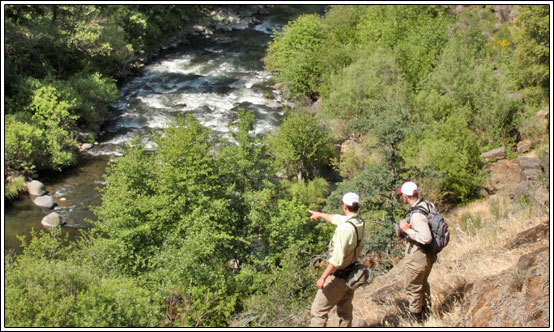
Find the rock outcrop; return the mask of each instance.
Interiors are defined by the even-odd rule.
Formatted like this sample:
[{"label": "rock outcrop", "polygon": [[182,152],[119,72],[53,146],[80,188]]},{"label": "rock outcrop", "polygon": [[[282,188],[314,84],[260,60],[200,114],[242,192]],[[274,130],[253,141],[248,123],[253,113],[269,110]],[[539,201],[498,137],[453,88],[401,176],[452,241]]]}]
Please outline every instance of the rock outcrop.
[{"label": "rock outcrop", "polygon": [[506,158],[506,148],[504,147],[498,147],[500,148],[493,149],[482,154],[481,153],[481,158],[486,161],[497,161]]},{"label": "rock outcrop", "polygon": [[467,285],[463,304],[461,309],[459,327],[549,327],[549,310],[550,306],[549,299],[549,247],[542,247],[528,254],[521,256],[516,266],[499,274],[490,276],[486,278]]}]

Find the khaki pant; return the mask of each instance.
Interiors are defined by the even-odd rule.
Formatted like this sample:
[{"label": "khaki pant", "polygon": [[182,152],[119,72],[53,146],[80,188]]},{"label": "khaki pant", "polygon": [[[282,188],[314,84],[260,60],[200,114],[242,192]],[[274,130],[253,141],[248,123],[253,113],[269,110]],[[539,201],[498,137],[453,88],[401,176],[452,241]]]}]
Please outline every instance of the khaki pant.
[{"label": "khaki pant", "polygon": [[426,254],[422,249],[415,245],[412,245],[411,248],[408,248],[406,257],[407,261],[406,266],[407,272],[406,285],[407,296],[408,294],[409,308],[410,312],[416,314],[421,312],[424,305],[429,306],[431,301],[430,296],[430,286],[428,282],[428,277],[437,258],[437,254]]},{"label": "khaki pant", "polygon": [[353,309],[352,302],[354,291],[347,286],[344,279],[330,275],[327,279],[323,289],[318,289],[311,308],[311,317],[310,327],[325,327],[328,319],[328,315],[331,309],[336,305],[337,307],[337,314],[339,317],[339,327],[352,327],[352,313]]}]

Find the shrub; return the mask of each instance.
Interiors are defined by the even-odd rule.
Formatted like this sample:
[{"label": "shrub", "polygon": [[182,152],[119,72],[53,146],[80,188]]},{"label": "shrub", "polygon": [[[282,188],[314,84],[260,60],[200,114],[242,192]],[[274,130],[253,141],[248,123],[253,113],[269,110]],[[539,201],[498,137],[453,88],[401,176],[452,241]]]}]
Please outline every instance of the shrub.
[{"label": "shrub", "polygon": [[[431,186],[439,189],[446,201],[453,202],[465,202],[476,194],[477,189],[483,181],[483,174],[480,168],[480,155],[478,147],[472,133],[467,128],[467,117],[461,112],[452,116],[444,123],[427,128],[418,127],[400,146],[400,154],[405,160],[405,167],[409,170],[407,178],[418,179],[418,181],[427,178]],[[443,203],[439,200],[437,204]]]},{"label": "shrub", "polygon": [[318,168],[329,166],[332,153],[332,148],[329,136],[317,120],[309,114],[306,110],[301,109],[289,112],[281,125],[272,136],[267,137],[267,141],[269,152],[275,159],[275,164],[279,169],[283,169],[288,176],[295,176],[299,179],[311,179],[315,175]]},{"label": "shrub", "polygon": [[439,5],[402,5],[388,6],[375,5],[362,7],[363,14],[358,25],[359,44],[372,49],[384,48],[395,60],[410,86],[415,91],[419,85],[419,81],[427,75],[433,68],[448,38],[448,26],[452,21],[452,17],[447,6]]},{"label": "shrub", "polygon": [[334,165],[343,179],[351,180],[371,164],[377,164],[383,162],[382,149],[376,148],[377,144],[376,138],[373,135],[367,134],[362,139],[361,143],[354,141],[348,141],[342,144],[346,144],[346,151],[342,152],[338,160],[334,160]]},{"label": "shrub", "polygon": [[6,115],[5,120],[4,146],[5,152],[5,168],[7,174],[31,174],[39,165],[40,167],[47,157],[45,153],[44,131],[34,125],[16,120],[13,115]]},{"label": "shrub", "polygon": [[394,60],[388,52],[383,49],[379,49],[375,51],[370,51],[333,78],[335,85],[333,90],[324,101],[322,111],[325,117],[330,118],[336,117],[348,121],[346,125],[347,132],[355,137],[368,134],[373,135],[381,145],[389,145],[402,137],[402,122],[410,108],[409,98],[410,91],[399,70]]},{"label": "shrub", "polygon": [[81,127],[95,132],[99,131],[101,125],[108,119],[111,114],[108,107],[108,103],[114,100],[117,95],[117,88],[114,79],[104,77],[98,73],[88,74],[90,73],[80,73],[73,76],[67,81],[58,81],[59,89],[64,92],[67,100],[76,100],[70,111],[76,116],[76,123]]},{"label": "shrub", "polygon": [[301,182],[290,182],[284,179],[281,183],[282,188],[290,194],[291,198],[311,209],[318,209],[325,201],[325,197],[329,194],[330,184],[323,178],[317,177],[307,183]]},{"label": "shrub", "polygon": [[157,326],[161,318],[160,304],[152,301],[151,289],[147,289],[138,285],[134,279],[126,278],[99,278],[90,276],[89,283],[86,288],[80,291],[75,300],[75,307],[69,316],[72,317],[74,326],[87,327],[152,327]]},{"label": "shrub", "polygon": [[17,177],[16,177],[10,181],[5,182],[5,197],[11,200],[17,197],[21,192],[25,191],[27,187],[26,186],[25,178],[23,176],[19,176]]},{"label": "shrub", "polygon": [[264,61],[266,68],[271,71],[277,72],[276,81],[284,83],[284,89],[294,96],[309,95],[313,92],[318,90],[319,81],[324,68],[321,68],[318,63],[320,49],[319,46],[324,37],[322,27],[321,18],[315,14],[307,14],[299,17],[285,26],[282,34],[273,35],[273,40],[269,42]]},{"label": "shrub", "polygon": [[309,318],[307,310],[316,291],[315,283],[321,272],[310,268],[311,255],[307,254],[301,245],[296,245],[287,249],[283,254],[282,265],[263,272],[256,272],[252,270],[243,270],[237,278],[238,282],[246,288],[250,288],[253,294],[244,300],[244,308],[241,314],[237,315],[233,318],[233,325],[254,327],[271,326],[277,327],[296,326],[305,326]]},{"label": "shrub", "polygon": [[520,87],[528,88],[540,87],[543,93],[540,97],[529,102],[538,102],[547,101],[549,94],[549,61],[550,57],[549,32],[549,7],[542,5],[522,5],[514,22],[514,26],[517,30],[516,39],[517,46],[515,51],[514,72]]}]

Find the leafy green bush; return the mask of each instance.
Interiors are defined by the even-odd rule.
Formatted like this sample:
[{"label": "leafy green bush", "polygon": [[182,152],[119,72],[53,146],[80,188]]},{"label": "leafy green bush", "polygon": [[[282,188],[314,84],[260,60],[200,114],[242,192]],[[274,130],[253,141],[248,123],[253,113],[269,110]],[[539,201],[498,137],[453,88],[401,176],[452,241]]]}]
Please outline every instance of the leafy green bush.
[{"label": "leafy green bush", "polygon": [[275,159],[275,164],[279,169],[283,169],[288,176],[295,176],[299,179],[312,179],[317,169],[329,165],[332,152],[332,148],[330,138],[324,129],[317,120],[304,109],[300,109],[288,113],[280,127],[276,130],[274,134],[267,137],[267,141],[269,152]]},{"label": "leafy green bush", "polygon": [[448,26],[452,21],[452,17],[447,6],[439,5],[400,5],[390,6],[374,5],[362,7],[363,14],[358,25],[360,45],[370,49],[385,48],[392,56],[405,76],[406,80],[414,91],[418,86],[419,82],[426,74],[432,70],[441,51],[448,38]]},{"label": "leafy green bush", "polygon": [[5,168],[7,173],[31,174],[36,168],[46,157],[45,152],[46,148],[43,136],[44,131],[31,124],[23,122],[17,121],[13,115],[5,115],[5,122],[4,144],[5,154]]},{"label": "leafy green bush", "polygon": [[[468,116],[463,112],[451,116],[444,122],[428,128],[420,127],[414,130],[413,134],[401,143],[399,153],[404,159],[407,170],[407,178],[415,179],[420,182],[427,178],[429,186],[439,188],[445,201],[456,202],[465,202],[476,194],[477,189],[482,183],[484,175],[480,167],[480,152],[473,134],[468,128]],[[440,204],[441,200],[434,203]]]},{"label": "leafy green bush", "polygon": [[114,79],[103,77],[99,72],[91,74],[87,73],[80,73],[71,77],[66,81],[60,81],[56,82],[59,90],[62,91],[66,100],[75,100],[74,104],[70,112],[75,115],[76,123],[79,127],[96,132],[100,129],[100,125],[109,118],[111,114],[107,105],[117,97],[117,88]]},{"label": "leafy green bush", "polygon": [[67,235],[63,237],[60,230],[54,230],[50,233],[40,234],[33,232],[29,244],[22,240],[23,252],[5,266],[5,302],[6,326],[15,327],[73,327],[78,326],[87,327],[110,326],[154,326],[160,318],[160,310],[151,300],[150,292],[131,279],[117,278],[101,275],[96,267],[80,260],[80,252],[77,247],[67,243]]},{"label": "leafy green bush", "polygon": [[264,61],[265,65],[268,70],[278,72],[274,80],[284,83],[284,90],[295,96],[304,95],[309,95],[316,90],[320,82],[320,77],[324,69],[318,65],[319,53],[320,50],[319,45],[322,41],[324,37],[322,27],[321,18],[315,14],[307,14],[301,16],[288,24],[283,28],[283,33],[272,36],[273,40],[269,42]]},{"label": "leafy green bush", "polygon": [[321,272],[310,267],[311,255],[306,253],[301,245],[294,245],[286,250],[282,255],[282,266],[272,268],[267,271],[257,271],[250,269],[242,270],[237,277],[237,282],[244,288],[250,291],[251,295],[245,299],[243,311],[233,318],[233,326],[246,327],[271,327],[304,326],[308,323],[309,316],[307,310],[317,290],[315,283]]},{"label": "leafy green bush", "polygon": [[401,124],[410,108],[409,98],[410,90],[394,60],[386,50],[382,49],[370,51],[333,78],[334,88],[323,102],[323,112],[326,117],[334,117],[345,119],[347,132],[356,137],[369,133],[377,138],[378,144],[387,145],[402,137],[402,128]]},{"label": "leafy green bush", "polygon": [[549,78],[550,74],[549,67],[550,52],[549,23],[550,14],[549,7],[544,5],[521,5],[517,16],[514,21],[514,26],[518,32],[516,35],[516,45],[514,64],[514,73],[521,88],[531,88],[540,87],[542,94],[528,101],[533,103],[547,101],[549,94]]},{"label": "leafy green bush", "polygon": [[290,194],[291,198],[306,206],[310,209],[319,209],[321,205],[325,203],[325,199],[329,192],[330,188],[330,184],[323,178],[317,177],[307,183],[301,182],[291,182],[287,180],[281,181],[281,188]]},{"label": "leafy green bush", "polygon": [[117,278],[101,279],[91,276],[88,286],[78,294],[75,303],[74,311],[69,314],[73,319],[74,326],[87,327],[156,327],[161,319],[161,314],[160,305],[152,300],[151,290],[137,285],[135,280],[128,278]]}]

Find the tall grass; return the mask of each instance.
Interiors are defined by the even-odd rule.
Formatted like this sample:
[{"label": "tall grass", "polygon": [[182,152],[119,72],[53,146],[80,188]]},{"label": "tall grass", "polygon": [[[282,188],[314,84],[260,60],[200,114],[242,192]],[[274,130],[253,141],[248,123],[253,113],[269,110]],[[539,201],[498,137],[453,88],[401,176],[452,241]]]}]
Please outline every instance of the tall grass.
[{"label": "tall grass", "polygon": [[[490,198],[486,201],[475,202],[463,208],[455,215],[449,216],[449,222],[453,227],[449,245],[441,253],[428,280],[432,286],[431,295],[434,306],[448,302],[453,289],[488,276],[496,274],[513,267],[523,253],[521,248],[511,249],[505,248],[506,243],[512,240],[518,233],[530,228],[536,226],[548,218],[548,211],[531,200],[521,197],[511,200],[504,196]],[[454,300],[451,309],[446,313],[439,314],[434,311],[430,319],[425,322],[425,326],[454,326],[461,304]],[[472,232],[463,232],[463,226],[468,224],[468,220],[472,222]],[[481,228],[475,228],[476,219],[483,223]],[[475,210],[481,211],[478,218],[474,212],[468,212]],[[518,280],[524,277],[524,271],[521,271],[521,278],[515,278]],[[518,285],[513,285],[516,290]]]}]

